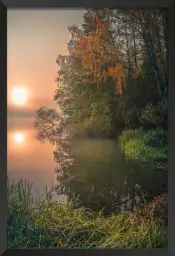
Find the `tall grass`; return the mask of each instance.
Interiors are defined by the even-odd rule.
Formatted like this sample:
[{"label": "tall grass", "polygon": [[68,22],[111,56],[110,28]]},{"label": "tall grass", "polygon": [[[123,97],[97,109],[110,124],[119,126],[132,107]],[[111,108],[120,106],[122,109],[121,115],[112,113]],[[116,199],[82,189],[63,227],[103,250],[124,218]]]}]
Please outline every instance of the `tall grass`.
[{"label": "tall grass", "polygon": [[165,132],[159,129],[145,131],[141,129],[138,130],[128,130],[124,131],[120,137],[120,143],[122,150],[127,158],[132,159],[138,159],[142,161],[146,161],[152,163],[163,164],[167,164],[168,157],[167,154],[167,138]]},{"label": "tall grass", "polygon": [[35,199],[32,188],[32,185],[21,180],[16,183],[8,183],[8,217],[7,221],[8,225],[8,248],[167,248],[167,230],[159,224],[157,220],[150,215],[149,219],[142,222],[133,221],[128,213],[122,213],[118,215],[114,215],[109,217],[104,217],[101,212],[94,216],[88,217],[86,214],[86,209],[80,207],[75,209],[72,203],[63,204],[52,200],[52,191],[46,191],[45,197],[39,197]]}]

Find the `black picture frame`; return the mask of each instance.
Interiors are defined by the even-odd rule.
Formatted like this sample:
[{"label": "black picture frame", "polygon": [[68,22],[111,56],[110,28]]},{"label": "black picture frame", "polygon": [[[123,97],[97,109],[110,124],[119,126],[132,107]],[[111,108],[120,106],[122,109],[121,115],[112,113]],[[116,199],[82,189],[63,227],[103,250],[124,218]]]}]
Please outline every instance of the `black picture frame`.
[{"label": "black picture frame", "polygon": [[[36,0],[4,0],[0,2],[0,106],[1,104],[0,113],[1,126],[0,131],[0,151],[1,149],[0,158],[0,254],[7,255],[27,255],[25,256],[34,255],[61,255],[65,254],[70,255],[78,255],[83,254],[98,255],[119,255],[123,256],[126,255],[130,256],[143,255],[158,255],[162,256],[174,254],[175,256],[175,208],[173,204],[175,196],[175,170],[174,172],[175,160],[174,154],[175,146],[175,138],[174,134],[175,128],[175,73],[173,63],[175,60],[175,0],[136,0],[132,1],[128,0],[110,0],[106,1],[104,0],[92,1],[90,0],[86,1],[78,0],[74,1],[68,0],[42,0],[44,1]],[[169,172],[168,176],[169,188],[168,192],[169,196],[168,231],[168,249],[137,249],[133,250],[121,249],[80,249],[82,250],[70,249],[42,250],[23,249],[17,250],[7,249],[7,234],[6,227],[7,205],[7,12],[8,8],[57,8],[84,8],[97,7],[101,8],[108,7],[125,7],[129,8],[134,7],[148,7],[167,8],[168,19],[167,23],[168,29],[168,73],[169,83],[168,87],[169,115],[169,132],[168,167]]]}]

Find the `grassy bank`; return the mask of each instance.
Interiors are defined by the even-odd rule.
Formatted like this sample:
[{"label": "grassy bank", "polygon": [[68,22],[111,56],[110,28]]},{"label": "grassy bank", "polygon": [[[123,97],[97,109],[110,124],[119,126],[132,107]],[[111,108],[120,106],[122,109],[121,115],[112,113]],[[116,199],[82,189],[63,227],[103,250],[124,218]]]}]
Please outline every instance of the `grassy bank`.
[{"label": "grassy bank", "polygon": [[71,203],[66,205],[54,202],[49,194],[39,200],[34,201],[32,189],[32,186],[21,181],[14,184],[8,184],[8,248],[163,248],[167,247],[167,230],[148,212],[148,218],[139,222],[129,213],[123,213],[115,216],[105,217],[100,213],[92,217],[88,217],[86,213],[86,209],[81,208],[75,209]]},{"label": "grassy bank", "polygon": [[159,167],[166,168],[167,166],[168,157],[167,150],[168,152],[167,145],[167,138],[165,132],[159,129],[155,130],[151,130],[145,131],[141,129],[139,130],[128,130],[124,131],[120,137],[120,144],[123,151],[127,159],[139,160],[142,162],[147,162],[156,166],[157,167],[161,166]]}]

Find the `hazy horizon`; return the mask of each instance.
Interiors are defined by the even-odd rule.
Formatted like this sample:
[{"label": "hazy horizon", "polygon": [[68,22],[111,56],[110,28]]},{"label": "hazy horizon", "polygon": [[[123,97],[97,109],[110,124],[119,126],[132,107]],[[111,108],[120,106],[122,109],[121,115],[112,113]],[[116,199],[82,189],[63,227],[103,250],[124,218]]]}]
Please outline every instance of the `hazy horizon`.
[{"label": "hazy horizon", "polygon": [[[53,95],[56,88],[56,84],[55,80],[57,75],[58,67],[56,60],[59,54],[64,55],[68,54],[67,44],[70,38],[70,34],[68,30],[69,26],[82,23],[84,10],[52,10],[48,9],[44,10],[34,9],[35,10],[18,9],[8,9],[7,28],[7,34],[8,38],[7,47],[7,58],[8,64],[7,68],[8,92],[8,109],[9,119],[13,116],[17,117],[27,113],[31,116],[35,116],[35,111],[39,106],[44,105],[51,107],[55,106],[53,102]],[[22,85],[26,87],[30,94],[29,100],[27,104],[21,107],[14,105],[10,97],[12,88],[17,87]]]}]

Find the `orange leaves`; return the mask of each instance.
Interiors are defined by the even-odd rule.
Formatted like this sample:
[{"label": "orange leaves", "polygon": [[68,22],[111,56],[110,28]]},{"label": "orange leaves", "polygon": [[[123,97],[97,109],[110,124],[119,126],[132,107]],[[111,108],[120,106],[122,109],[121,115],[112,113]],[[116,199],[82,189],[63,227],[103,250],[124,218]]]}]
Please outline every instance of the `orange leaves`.
[{"label": "orange leaves", "polygon": [[[97,32],[101,32],[100,33],[106,32],[108,31],[108,27],[107,23],[103,22],[101,22],[97,24]],[[105,33],[104,33],[104,35],[108,36],[107,32],[105,35]]]},{"label": "orange leaves", "polygon": [[116,71],[116,67],[109,67],[108,70],[108,75],[112,77],[114,77]]},{"label": "orange leaves", "polygon": [[124,63],[122,55],[116,48],[112,43],[109,38],[108,26],[107,22],[97,17],[95,18],[97,24],[96,31],[80,37],[76,42],[74,46],[74,50],[73,52],[74,56],[81,56],[82,62],[83,65],[89,68],[90,71],[93,75],[94,79],[100,82],[106,82],[108,77],[112,77],[116,84],[116,88],[119,92],[122,86],[124,77],[125,77],[124,70]]},{"label": "orange leaves", "polygon": [[109,67],[108,70],[108,76],[111,76],[115,82],[116,86],[116,87],[120,93],[121,91],[122,85],[124,81],[124,76],[125,76],[123,63],[119,63],[113,67]]}]

